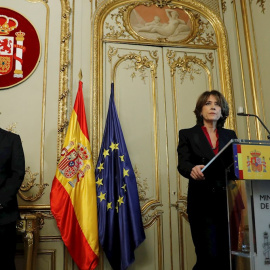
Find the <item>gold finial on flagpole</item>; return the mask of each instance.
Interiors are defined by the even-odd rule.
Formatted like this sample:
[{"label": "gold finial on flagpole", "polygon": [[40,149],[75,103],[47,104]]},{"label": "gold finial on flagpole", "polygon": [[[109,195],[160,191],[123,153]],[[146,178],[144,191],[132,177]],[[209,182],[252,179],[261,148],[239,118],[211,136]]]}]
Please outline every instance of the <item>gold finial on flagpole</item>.
[{"label": "gold finial on flagpole", "polygon": [[82,73],[82,69],[80,69],[80,71],[78,75],[79,77],[80,82],[81,81],[83,77]]}]

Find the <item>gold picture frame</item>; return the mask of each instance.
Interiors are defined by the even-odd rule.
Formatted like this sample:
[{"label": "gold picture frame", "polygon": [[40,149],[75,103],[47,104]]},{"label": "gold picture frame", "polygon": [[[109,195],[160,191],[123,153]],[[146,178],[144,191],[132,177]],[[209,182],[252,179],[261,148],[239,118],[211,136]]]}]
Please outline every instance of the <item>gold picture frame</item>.
[{"label": "gold picture frame", "polygon": [[186,9],[181,6],[169,5],[161,7],[156,6],[154,3],[150,5],[140,4],[142,3],[137,3],[133,5],[129,5],[124,19],[125,27],[131,36],[132,36],[137,40],[165,42],[180,43],[187,43],[192,40],[193,40],[196,35],[195,19],[193,14]]}]

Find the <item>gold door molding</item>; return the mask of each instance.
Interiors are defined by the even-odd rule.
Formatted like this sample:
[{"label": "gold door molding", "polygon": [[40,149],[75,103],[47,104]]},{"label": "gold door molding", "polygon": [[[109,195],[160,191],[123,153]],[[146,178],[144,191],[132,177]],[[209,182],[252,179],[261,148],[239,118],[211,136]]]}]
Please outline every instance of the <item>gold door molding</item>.
[{"label": "gold door molding", "polygon": [[[219,16],[205,5],[198,2],[185,0],[181,1],[149,1],[151,2],[140,1],[136,2],[128,0],[121,1],[117,1],[109,1],[103,4],[97,9],[93,22],[93,49],[92,53],[93,59],[92,63],[93,77],[93,107],[92,111],[93,137],[93,156],[95,161],[98,155],[98,151],[102,136],[103,108],[103,47],[105,42],[111,42],[139,44],[150,44],[160,46],[174,46],[190,48],[211,48],[216,49],[218,57],[219,71],[221,90],[228,102],[230,107],[230,114],[227,121],[227,127],[235,130],[235,116],[234,99],[231,80],[230,69],[230,61],[228,51],[226,31],[223,22]],[[193,38],[192,40],[188,39],[183,41],[183,43],[168,42],[167,40],[149,41],[142,40],[138,35],[134,35],[130,29],[128,20],[124,14],[127,10],[131,9],[140,5],[156,5],[163,2],[162,7],[175,8],[182,9],[193,14],[191,18],[193,27],[195,27]],[[107,35],[111,31],[115,35]]]}]

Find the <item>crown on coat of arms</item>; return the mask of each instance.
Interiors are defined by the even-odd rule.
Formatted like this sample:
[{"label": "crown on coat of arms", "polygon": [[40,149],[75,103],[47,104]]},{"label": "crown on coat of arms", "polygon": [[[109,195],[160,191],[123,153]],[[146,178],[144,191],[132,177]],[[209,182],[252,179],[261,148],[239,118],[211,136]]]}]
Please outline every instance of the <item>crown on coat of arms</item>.
[{"label": "crown on coat of arms", "polygon": [[79,157],[83,160],[90,159],[90,153],[86,147],[80,143],[78,143],[77,150]]},{"label": "crown on coat of arms", "polygon": [[16,28],[18,27],[18,21],[15,19],[11,17],[5,16],[7,15],[1,15],[0,13],[0,35],[7,35]]},{"label": "crown on coat of arms", "polygon": [[261,152],[255,150],[252,152],[249,153],[254,157],[259,157],[261,154]]},{"label": "crown on coat of arms", "polygon": [[23,32],[21,32],[21,29],[20,31],[15,33],[16,37],[20,39],[23,39],[25,35],[25,33]]}]

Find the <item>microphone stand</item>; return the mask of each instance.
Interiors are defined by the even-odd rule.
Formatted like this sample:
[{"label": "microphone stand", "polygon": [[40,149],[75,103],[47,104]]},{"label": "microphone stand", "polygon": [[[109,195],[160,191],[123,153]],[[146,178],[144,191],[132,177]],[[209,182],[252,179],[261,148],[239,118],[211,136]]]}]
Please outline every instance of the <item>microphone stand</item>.
[{"label": "microphone stand", "polygon": [[239,116],[252,116],[257,118],[268,133],[267,138],[269,141],[270,139],[270,132],[263,122],[262,121],[257,115],[253,114],[239,113],[236,114]]}]

